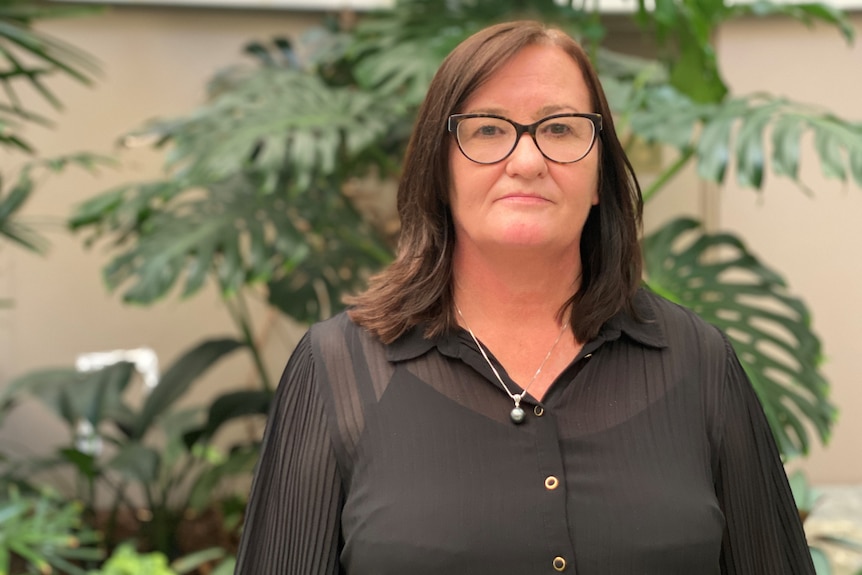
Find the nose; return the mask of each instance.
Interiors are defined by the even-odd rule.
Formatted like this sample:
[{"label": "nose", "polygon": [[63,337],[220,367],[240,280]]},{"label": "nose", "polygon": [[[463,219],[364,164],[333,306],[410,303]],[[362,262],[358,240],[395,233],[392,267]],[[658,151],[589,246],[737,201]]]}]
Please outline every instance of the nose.
[{"label": "nose", "polygon": [[518,176],[528,178],[533,178],[542,177],[547,171],[547,159],[543,156],[536,143],[529,134],[523,133],[521,137],[512,153],[506,160],[506,171],[507,175],[514,177]]}]

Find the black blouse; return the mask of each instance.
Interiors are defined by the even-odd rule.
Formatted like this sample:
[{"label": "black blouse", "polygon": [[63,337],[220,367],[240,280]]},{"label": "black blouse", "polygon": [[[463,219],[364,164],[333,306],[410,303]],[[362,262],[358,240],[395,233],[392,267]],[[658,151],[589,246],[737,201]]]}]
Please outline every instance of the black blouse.
[{"label": "black blouse", "polygon": [[[236,573],[243,575],[522,575],[566,573],[582,575],[809,575],[815,573],[782,465],[759,402],[725,336],[687,310],[642,290],[634,301],[643,323],[622,313],[611,319],[554,382],[542,402],[526,398],[527,420],[520,426],[509,421],[512,401],[501,388],[467,332],[461,330],[434,340],[424,339],[419,327],[390,345],[381,344],[343,314],[312,327],[298,345],[286,367],[271,412],[249,503]],[[521,389],[496,365],[511,390]]]}]

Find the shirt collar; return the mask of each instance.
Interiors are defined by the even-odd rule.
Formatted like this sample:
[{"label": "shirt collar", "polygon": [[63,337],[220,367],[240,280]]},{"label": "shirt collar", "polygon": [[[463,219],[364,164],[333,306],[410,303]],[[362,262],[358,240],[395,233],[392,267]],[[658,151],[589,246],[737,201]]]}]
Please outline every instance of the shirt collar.
[{"label": "shirt collar", "polygon": [[619,338],[621,333],[633,340],[645,346],[656,348],[662,348],[667,347],[667,340],[661,326],[658,322],[653,300],[656,296],[642,288],[637,291],[633,300],[633,307],[638,318],[636,319],[630,314],[624,311],[619,312],[604,324],[600,332],[599,339],[611,341]]},{"label": "shirt collar", "polygon": [[[633,306],[640,320],[621,310],[603,325],[597,339],[603,341],[612,341],[624,334],[630,339],[647,347],[660,348],[667,347],[667,341],[662,329],[657,320],[651,297],[644,289],[639,289],[633,300]],[[458,330],[429,339],[424,336],[425,325],[421,324],[414,327],[386,347],[386,359],[391,362],[398,362],[417,358],[436,346],[442,354],[452,357],[459,357],[461,352],[461,339],[463,330]]]}]

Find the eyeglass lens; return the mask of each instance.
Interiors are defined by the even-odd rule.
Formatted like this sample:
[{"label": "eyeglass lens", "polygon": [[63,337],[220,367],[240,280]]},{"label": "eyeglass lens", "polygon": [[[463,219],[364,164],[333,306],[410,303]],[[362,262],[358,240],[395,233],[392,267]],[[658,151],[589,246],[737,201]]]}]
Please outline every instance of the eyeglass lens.
[{"label": "eyeglass lens", "polygon": [[[517,144],[517,132],[515,126],[506,120],[492,117],[470,117],[461,119],[457,126],[456,136],[461,151],[470,159],[479,163],[493,163],[501,161],[513,151]],[[535,141],[542,153],[551,160],[562,163],[570,163],[581,159],[590,151],[595,135],[595,125],[589,118],[575,116],[550,118],[538,125],[535,132]]]}]

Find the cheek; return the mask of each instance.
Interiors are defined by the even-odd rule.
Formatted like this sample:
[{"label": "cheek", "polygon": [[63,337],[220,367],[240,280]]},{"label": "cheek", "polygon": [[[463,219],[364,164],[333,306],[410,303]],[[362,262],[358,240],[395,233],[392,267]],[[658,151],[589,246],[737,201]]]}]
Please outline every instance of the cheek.
[{"label": "cheek", "polygon": [[489,166],[481,166],[465,158],[456,148],[449,156],[448,198],[450,206],[475,207],[482,204],[486,199],[490,189],[499,177],[499,165]]},{"label": "cheek", "polygon": [[575,170],[566,174],[557,182],[563,190],[569,190],[568,193],[581,207],[598,205],[600,201],[600,177],[599,166],[594,162],[589,162],[585,159],[572,166]]}]

